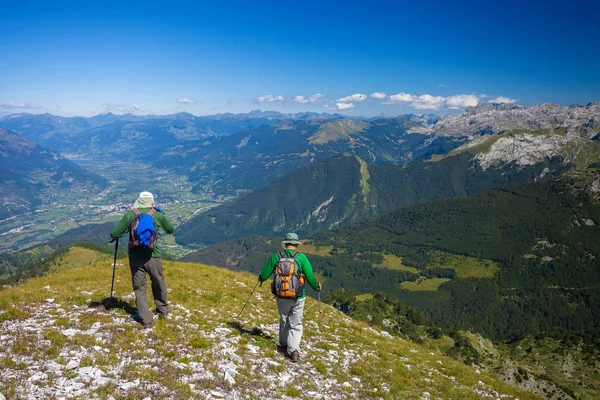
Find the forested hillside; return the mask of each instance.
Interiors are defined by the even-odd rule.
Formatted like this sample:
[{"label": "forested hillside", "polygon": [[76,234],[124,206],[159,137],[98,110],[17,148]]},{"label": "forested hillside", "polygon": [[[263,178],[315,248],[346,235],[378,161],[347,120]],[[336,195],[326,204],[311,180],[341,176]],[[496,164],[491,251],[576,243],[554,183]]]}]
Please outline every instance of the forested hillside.
[{"label": "forested hillside", "polygon": [[[408,303],[421,310],[439,324],[450,324],[466,329],[473,329],[495,339],[519,338],[531,334],[562,335],[569,334],[596,337],[600,323],[600,293],[599,242],[600,206],[597,193],[599,178],[597,170],[591,169],[551,181],[514,185],[488,190],[466,197],[435,201],[403,208],[378,218],[313,235],[306,250],[310,254],[317,271],[325,277],[327,289],[352,288],[365,292],[384,291],[395,294]],[[218,245],[187,256],[187,258],[257,272],[267,254],[279,247],[279,239],[246,238]]]},{"label": "forested hillside", "polygon": [[289,173],[272,183],[229,203],[216,207],[189,220],[178,229],[177,238],[179,243],[187,245],[200,245],[213,244],[223,240],[252,235],[272,236],[284,231],[295,231],[306,236],[324,229],[332,229],[349,222],[380,215],[398,208],[437,199],[469,195],[488,188],[519,182],[532,182],[539,179],[551,179],[576,166],[572,161],[563,157],[541,158],[538,162],[527,165],[519,165],[514,162],[482,168],[477,157],[483,146],[474,148],[469,148],[432,159],[414,161],[405,166],[391,164],[379,165],[370,165],[355,156],[340,154]]}]

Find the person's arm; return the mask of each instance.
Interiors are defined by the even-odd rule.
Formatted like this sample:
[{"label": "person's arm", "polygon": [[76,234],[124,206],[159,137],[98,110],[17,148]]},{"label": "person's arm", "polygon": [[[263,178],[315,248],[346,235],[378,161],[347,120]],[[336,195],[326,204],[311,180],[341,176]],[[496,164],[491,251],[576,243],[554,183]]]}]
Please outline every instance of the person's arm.
[{"label": "person's arm", "polygon": [[171,222],[170,222],[162,211],[159,213],[154,215],[157,217],[160,227],[168,234],[172,234],[174,231],[174,227]]},{"label": "person's arm", "polygon": [[298,257],[302,257],[302,261],[303,273],[305,275],[306,281],[314,291],[319,291],[321,287],[320,283],[317,281],[311,264],[307,257],[303,254]]},{"label": "person's arm", "polygon": [[132,212],[128,211],[122,218],[118,224],[113,230],[110,234],[112,240],[119,238],[123,233],[124,233],[128,230],[131,223],[131,219],[130,214],[134,214]]},{"label": "person's arm", "polygon": [[270,277],[274,270],[279,260],[279,257],[277,253],[274,253],[264,265],[261,271],[258,279],[261,283],[265,281]]}]

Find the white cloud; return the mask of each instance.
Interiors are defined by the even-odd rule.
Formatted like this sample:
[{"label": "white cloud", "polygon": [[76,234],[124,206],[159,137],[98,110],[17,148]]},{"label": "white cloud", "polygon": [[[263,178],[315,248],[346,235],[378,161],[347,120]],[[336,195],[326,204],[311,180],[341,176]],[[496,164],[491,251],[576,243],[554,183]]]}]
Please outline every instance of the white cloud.
[{"label": "white cloud", "polygon": [[370,95],[371,98],[376,99],[385,99],[387,97],[386,93],[382,92],[375,92]]},{"label": "white cloud", "polygon": [[298,95],[299,96],[295,96],[294,101],[298,103],[305,104],[303,103],[308,103],[308,98],[307,100],[304,96]]},{"label": "white cloud", "polygon": [[342,103],[359,102],[363,101],[367,99],[367,95],[358,93],[350,96],[348,96],[335,100],[338,102]]},{"label": "white cloud", "polygon": [[319,104],[324,102],[327,98],[328,97],[320,93],[316,93],[318,94],[311,95],[308,99],[309,103],[314,104]]},{"label": "white cloud", "polygon": [[16,109],[38,109],[42,108],[42,106],[33,104],[31,103],[2,103],[4,104],[0,104],[0,108],[9,110]]},{"label": "white cloud", "polygon": [[187,98],[180,98],[175,101],[179,104],[193,104],[197,102],[195,99]]},{"label": "white cloud", "polygon": [[436,110],[443,106],[446,98],[439,96],[434,96],[427,94],[422,95],[417,97],[411,104],[413,108],[418,109],[425,109]]},{"label": "white cloud", "polygon": [[325,102],[327,97],[320,93],[316,93],[318,94],[311,95],[307,98],[301,95],[295,96],[294,101],[298,103],[304,104],[308,103],[313,104],[319,104]]},{"label": "white cloud", "polygon": [[402,92],[397,94],[390,96],[390,100],[389,103],[404,102],[411,102],[415,100],[416,96]]},{"label": "white cloud", "polygon": [[128,113],[132,113],[140,110],[140,107],[136,104],[127,105],[110,103],[105,103],[101,105],[105,112]]},{"label": "white cloud", "polygon": [[436,110],[443,108],[457,109],[462,107],[475,106],[480,102],[479,98],[474,95],[469,95],[463,94],[446,97],[440,96],[435,96],[428,94],[424,94],[418,96],[402,92],[391,96],[390,96],[388,101],[383,104],[389,104],[408,103],[412,108],[419,109]]},{"label": "white cloud", "polygon": [[520,100],[516,99],[512,99],[507,97],[501,96],[499,96],[494,99],[489,100],[488,102],[491,103],[502,103],[513,104],[518,102]]},{"label": "white cloud", "polygon": [[456,109],[464,107],[473,107],[477,105],[480,101],[478,97],[474,95],[468,95],[463,94],[451,96],[446,99],[446,106],[452,109]]},{"label": "white cloud", "polygon": [[336,102],[336,107],[338,110],[342,110],[354,108],[355,106],[353,103],[339,102],[337,104]]},{"label": "white cloud", "polygon": [[262,103],[281,102],[285,101],[285,97],[278,95],[279,96],[267,95],[265,96],[259,96],[256,100],[257,102]]}]

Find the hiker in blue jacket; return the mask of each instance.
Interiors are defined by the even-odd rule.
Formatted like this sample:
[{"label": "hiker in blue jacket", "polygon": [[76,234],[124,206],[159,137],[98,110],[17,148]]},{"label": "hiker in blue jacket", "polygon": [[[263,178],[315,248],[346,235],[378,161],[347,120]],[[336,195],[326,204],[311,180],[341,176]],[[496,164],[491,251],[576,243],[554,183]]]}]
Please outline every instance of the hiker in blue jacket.
[{"label": "hiker in blue jacket", "polygon": [[[144,190],[135,202],[132,210],[127,211],[111,234],[112,241],[118,238],[129,229],[130,233],[129,247],[128,251],[130,267],[132,275],[132,283],[136,298],[136,305],[139,315],[139,321],[145,329],[151,330],[153,317],[148,305],[147,294],[146,274],[150,275],[152,292],[156,307],[156,311],[159,317],[167,317],[168,313],[167,290],[162,269],[161,253],[156,244],[156,240],[159,228],[171,235],[174,231],[174,227],[159,207],[155,205],[153,194]],[[144,217],[139,214],[148,214],[151,218]]]}]

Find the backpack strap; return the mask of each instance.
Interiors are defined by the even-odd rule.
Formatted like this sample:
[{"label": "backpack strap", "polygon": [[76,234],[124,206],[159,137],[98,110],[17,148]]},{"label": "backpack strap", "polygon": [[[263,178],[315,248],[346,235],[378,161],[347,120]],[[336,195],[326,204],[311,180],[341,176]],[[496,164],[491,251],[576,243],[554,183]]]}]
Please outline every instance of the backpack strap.
[{"label": "backpack strap", "polygon": [[138,209],[134,208],[132,210],[134,214],[134,216],[139,216],[141,213]]},{"label": "backpack strap", "polygon": [[283,257],[284,259],[283,253],[284,252],[280,251],[277,253],[278,255],[280,261]]},{"label": "backpack strap", "polygon": [[157,210],[155,210],[157,209],[153,207],[147,214],[148,215],[153,216],[151,215],[155,214]]}]

